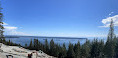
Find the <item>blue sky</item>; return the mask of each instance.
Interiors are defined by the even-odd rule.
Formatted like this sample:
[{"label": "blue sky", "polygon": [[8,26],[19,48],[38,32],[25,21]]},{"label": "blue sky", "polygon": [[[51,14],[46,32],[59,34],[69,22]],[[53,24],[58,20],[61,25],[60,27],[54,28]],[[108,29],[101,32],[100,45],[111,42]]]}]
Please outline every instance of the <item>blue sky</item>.
[{"label": "blue sky", "polygon": [[[112,17],[116,22],[114,22],[115,26],[116,26],[115,30],[117,30],[118,30],[117,26],[118,26],[118,7],[118,0],[2,0],[1,2],[4,9],[2,10],[4,14],[4,21],[6,24],[4,25],[6,29],[5,30],[5,34],[8,35],[27,35],[44,36],[52,36],[73,37],[99,37],[106,36],[108,32],[109,27],[108,29],[109,21]],[[117,31],[116,32],[117,35]]]}]

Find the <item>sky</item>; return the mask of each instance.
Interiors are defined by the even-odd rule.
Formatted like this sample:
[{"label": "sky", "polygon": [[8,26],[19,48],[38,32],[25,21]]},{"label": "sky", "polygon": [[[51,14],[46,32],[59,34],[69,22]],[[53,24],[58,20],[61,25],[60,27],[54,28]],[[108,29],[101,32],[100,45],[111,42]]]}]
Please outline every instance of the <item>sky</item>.
[{"label": "sky", "polygon": [[58,36],[65,37],[103,37],[107,36],[109,29],[109,24],[111,19],[115,20],[114,21],[115,29],[115,34],[118,34],[118,13],[118,0],[1,0],[1,5],[3,9],[2,11],[4,15],[4,19],[5,35],[22,35],[39,36],[53,36],[60,37]]}]

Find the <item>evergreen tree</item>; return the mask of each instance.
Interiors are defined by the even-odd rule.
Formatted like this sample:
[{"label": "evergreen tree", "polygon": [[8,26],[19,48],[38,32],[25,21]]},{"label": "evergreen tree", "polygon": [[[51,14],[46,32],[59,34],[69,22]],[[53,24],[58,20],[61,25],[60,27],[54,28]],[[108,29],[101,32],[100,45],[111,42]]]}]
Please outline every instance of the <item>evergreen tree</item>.
[{"label": "evergreen tree", "polygon": [[38,39],[34,39],[34,50],[37,50],[37,52],[39,47],[39,43]]},{"label": "evergreen tree", "polygon": [[66,55],[67,52],[66,47],[64,42],[62,47],[60,47],[60,52],[58,58],[64,58],[68,55]]},{"label": "evergreen tree", "polygon": [[115,58],[117,58],[118,56],[118,39],[115,41],[117,41],[115,49]]},{"label": "evergreen tree", "polygon": [[75,44],[74,49],[75,54],[75,58],[81,58],[80,51],[81,53],[80,47],[80,43],[79,40],[77,44]]},{"label": "evergreen tree", "polygon": [[27,48],[27,44],[25,44],[25,48]]},{"label": "evergreen tree", "polygon": [[85,40],[87,41],[81,46],[81,58],[86,58],[90,57],[91,45],[89,40]]},{"label": "evergreen tree", "polygon": [[2,39],[0,37],[0,43],[2,43]]},{"label": "evergreen tree", "polygon": [[111,20],[110,27],[108,35],[108,39],[114,39],[115,36],[114,31],[114,26],[112,18]]},{"label": "evergreen tree", "polygon": [[32,39],[31,39],[29,47],[29,49],[33,49]]},{"label": "evergreen tree", "polygon": [[7,45],[11,45],[11,41],[9,40],[7,44]]},{"label": "evergreen tree", "polygon": [[45,41],[45,52],[48,53],[49,53],[49,45],[47,39]]},{"label": "evergreen tree", "polygon": [[115,52],[116,40],[115,39],[116,37],[114,33],[114,27],[113,20],[111,18],[110,28],[107,41],[105,45],[104,50],[105,57],[108,57],[113,58],[115,56]]},{"label": "evergreen tree", "polygon": [[100,55],[99,53],[99,58],[103,58],[104,56],[104,41],[102,40],[101,39],[99,45],[99,49]]},{"label": "evergreen tree", "polygon": [[[3,33],[4,32],[3,29],[4,29],[3,24],[3,14],[1,10],[4,8],[1,7],[1,3],[0,6],[0,39],[5,39]],[[5,42],[4,41],[4,43],[5,43]]]},{"label": "evergreen tree", "polygon": [[2,43],[5,44],[6,44],[6,42],[5,37],[3,40],[2,38]]},{"label": "evergreen tree", "polygon": [[39,46],[38,50],[42,50],[42,46],[39,40],[38,45]]},{"label": "evergreen tree", "polygon": [[54,56],[57,57],[59,56],[60,50],[60,45],[56,44],[54,46]]},{"label": "evergreen tree", "polygon": [[108,39],[105,45],[104,50],[105,57],[108,57],[113,58],[115,55],[115,44],[113,40],[112,39]]},{"label": "evergreen tree", "polygon": [[63,53],[62,58],[64,58],[68,55],[66,55],[67,52],[66,47],[64,42],[62,49]]},{"label": "evergreen tree", "polygon": [[67,58],[75,58],[75,54],[73,48],[73,44],[69,43],[69,45],[67,53]]},{"label": "evergreen tree", "polygon": [[50,41],[50,55],[54,55],[54,53],[55,45],[53,39]]},{"label": "evergreen tree", "polygon": [[103,57],[103,47],[104,43],[101,39],[101,41],[99,41],[96,39],[95,39],[92,44],[91,47],[91,58],[99,58]]}]

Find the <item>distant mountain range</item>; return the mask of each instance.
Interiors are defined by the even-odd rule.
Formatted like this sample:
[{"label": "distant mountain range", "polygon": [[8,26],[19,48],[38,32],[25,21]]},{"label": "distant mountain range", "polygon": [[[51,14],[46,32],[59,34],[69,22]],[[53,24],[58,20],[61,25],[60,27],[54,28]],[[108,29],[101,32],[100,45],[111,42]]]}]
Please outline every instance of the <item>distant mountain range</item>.
[{"label": "distant mountain range", "polygon": [[84,38],[72,37],[54,37],[42,36],[24,36],[12,35],[5,35],[5,38],[16,38],[23,37],[27,37],[40,38],[53,38],[64,39],[62,38],[67,39],[86,39],[88,38]]},{"label": "distant mountain range", "polygon": [[17,36],[9,35],[5,35],[5,38],[19,38],[21,36]]}]

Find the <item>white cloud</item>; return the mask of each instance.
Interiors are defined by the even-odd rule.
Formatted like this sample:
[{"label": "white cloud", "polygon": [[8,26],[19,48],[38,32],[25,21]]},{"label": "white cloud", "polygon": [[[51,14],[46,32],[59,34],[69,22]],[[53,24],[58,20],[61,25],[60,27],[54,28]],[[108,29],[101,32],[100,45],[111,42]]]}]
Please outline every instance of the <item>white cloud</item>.
[{"label": "white cloud", "polygon": [[3,34],[8,35],[28,35],[30,34],[25,34],[27,33],[16,31],[20,28],[12,26],[11,26],[6,23],[4,24],[3,25],[5,29],[4,28],[5,33]]},{"label": "white cloud", "polygon": [[109,17],[105,19],[102,19],[102,23],[105,25],[101,26],[99,27],[109,27],[110,26],[111,18],[114,22],[114,26],[118,26],[118,15],[114,15],[116,16]]},{"label": "white cloud", "polygon": [[16,30],[17,28],[18,27],[8,26],[4,26],[5,29],[10,30]]}]

